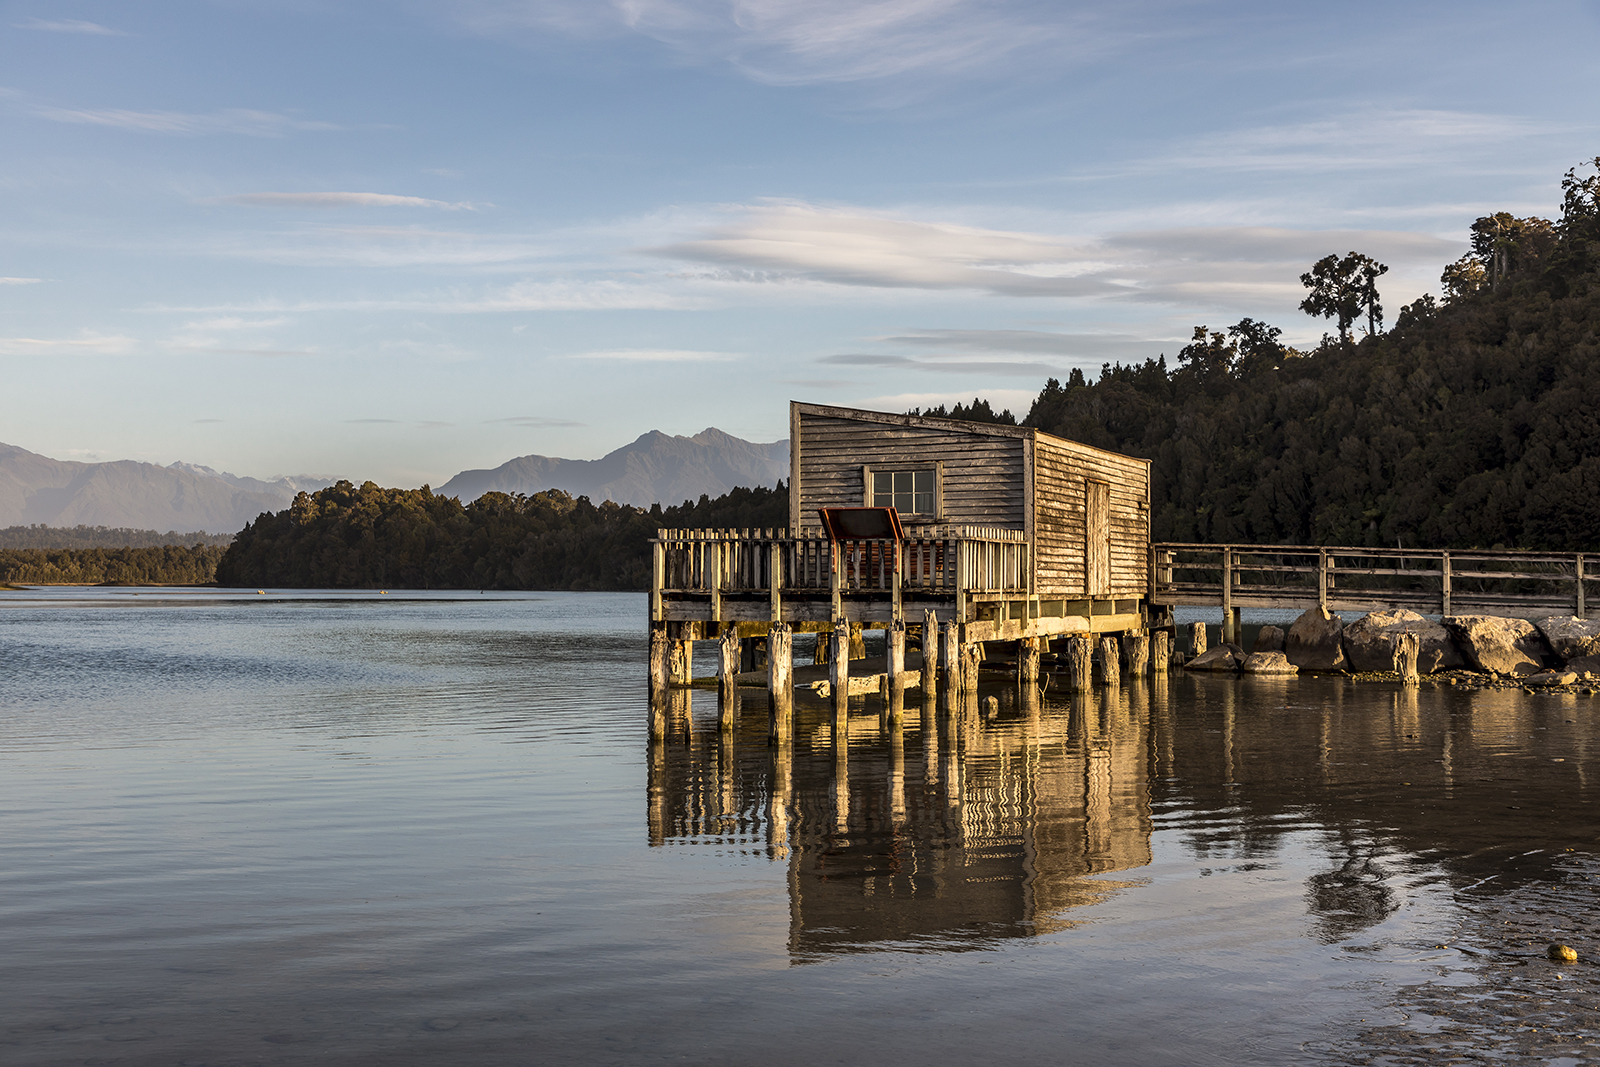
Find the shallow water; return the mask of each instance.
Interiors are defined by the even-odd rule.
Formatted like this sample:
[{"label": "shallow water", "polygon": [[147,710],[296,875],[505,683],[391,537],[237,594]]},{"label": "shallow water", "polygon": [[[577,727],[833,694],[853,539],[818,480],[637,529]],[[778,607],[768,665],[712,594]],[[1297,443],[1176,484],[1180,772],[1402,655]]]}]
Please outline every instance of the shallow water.
[{"label": "shallow water", "polygon": [[[941,718],[912,704],[899,735],[881,728],[877,700],[859,701],[842,746],[825,707],[801,705],[791,758],[767,748],[765,695],[748,689],[736,734],[718,737],[714,693],[699,692],[667,745],[645,744],[643,596],[626,594],[253,594],[148,590],[56,590],[0,594],[0,1051],[4,1063],[874,1063],[878,1062],[1347,1063],[1368,1035],[1405,1031],[1417,998],[1485,988],[1486,908],[1560,885],[1570,911],[1595,853],[1596,704],[1590,698],[1349,683],[1173,676],[1083,698],[1026,699],[996,676],[1000,716]],[[1588,981],[1589,968],[1524,963],[1547,980]]]}]

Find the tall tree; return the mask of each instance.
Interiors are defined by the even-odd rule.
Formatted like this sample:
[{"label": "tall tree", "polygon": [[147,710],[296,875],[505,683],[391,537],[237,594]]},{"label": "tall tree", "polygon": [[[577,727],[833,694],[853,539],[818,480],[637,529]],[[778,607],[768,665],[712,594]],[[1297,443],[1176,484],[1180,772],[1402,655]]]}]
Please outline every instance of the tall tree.
[{"label": "tall tree", "polygon": [[1347,345],[1350,341],[1350,325],[1364,314],[1367,318],[1369,334],[1376,336],[1384,314],[1376,285],[1376,279],[1388,271],[1388,267],[1365,255],[1352,251],[1343,257],[1331,254],[1318,261],[1300,280],[1310,293],[1299,307],[1309,315],[1337,319],[1341,342]]}]

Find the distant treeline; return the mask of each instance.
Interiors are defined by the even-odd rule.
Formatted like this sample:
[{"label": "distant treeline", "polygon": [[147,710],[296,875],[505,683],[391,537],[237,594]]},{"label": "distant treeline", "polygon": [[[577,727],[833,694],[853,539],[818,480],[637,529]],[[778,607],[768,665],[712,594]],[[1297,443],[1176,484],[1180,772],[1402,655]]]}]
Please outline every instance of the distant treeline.
[{"label": "distant treeline", "polygon": [[[1425,297],[1401,309],[1394,328],[1382,333],[1382,308],[1353,284],[1348,304],[1306,309],[1338,318],[1341,336],[1326,336],[1314,351],[1300,352],[1277,343],[1279,329],[1246,319],[1222,332],[1200,327],[1170,368],[1164,357],[1133,365],[1107,365],[1093,384],[1075,370],[1065,383],[1051,379],[1023,422],[1081,442],[1152,459],[1152,530],[1157,541],[1600,550],[1600,173],[1581,176],[1574,170],[1566,175],[1560,221],[1492,214],[1472,225],[1470,253],[1444,270],[1444,300]],[[1343,261],[1331,256],[1301,280],[1323,287],[1317,270],[1364,265],[1354,252]],[[1348,327],[1368,319],[1368,336],[1353,341]]]},{"label": "distant treeline", "polygon": [[217,545],[166,545],[139,548],[35,549],[0,549],[0,584],[98,584],[110,582],[144,585],[190,585],[211,583],[227,549]]},{"label": "distant treeline", "polygon": [[718,498],[648,509],[608,502],[599,505],[556,489],[528,496],[490,493],[469,504],[422,489],[391,489],[343,481],[313,494],[300,493],[287,511],[262,515],[238,534],[217,568],[217,581],[224,586],[364,588],[447,588],[581,590],[634,590],[648,588],[650,539],[659,528],[749,528],[787,525],[787,488],[735,489]]},{"label": "distant treeline", "polygon": [[233,539],[233,534],[210,534],[203,531],[184,533],[170,531],[164,534],[153,530],[78,525],[70,528],[39,525],[0,527],[0,549],[71,549],[94,548],[138,548],[171,545],[204,545],[225,546]]}]

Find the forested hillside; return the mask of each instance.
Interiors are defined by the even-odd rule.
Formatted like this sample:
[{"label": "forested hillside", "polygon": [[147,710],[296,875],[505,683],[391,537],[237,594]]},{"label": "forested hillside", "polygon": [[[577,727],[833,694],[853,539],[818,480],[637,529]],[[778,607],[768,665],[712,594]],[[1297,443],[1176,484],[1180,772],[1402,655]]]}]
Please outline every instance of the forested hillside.
[{"label": "forested hillside", "polygon": [[216,571],[219,584],[230,586],[629,590],[647,588],[649,567],[648,541],[659,527],[777,527],[787,524],[787,489],[736,489],[716,499],[647,509],[608,502],[598,505],[555,489],[528,496],[488,493],[467,505],[424,488],[412,490],[342,482],[312,494],[300,494],[288,510],[260,517],[240,532]]},{"label": "forested hillside", "polygon": [[111,582],[140,585],[193,585],[210,583],[226,549],[218,546],[196,544],[192,546],[172,545],[136,548],[40,549],[0,549],[0,584],[99,584]]},{"label": "forested hillside", "polygon": [[1153,536],[1162,541],[1538,548],[1600,550],[1600,176],[1566,175],[1561,220],[1518,219],[1504,213],[1479,219],[1472,231],[1473,252],[1444,271],[1445,300],[1423,299],[1402,309],[1392,330],[1381,332],[1381,306],[1363,306],[1358,296],[1332,310],[1308,296],[1309,311],[1338,317],[1341,334],[1376,308],[1371,330],[1358,341],[1332,336],[1306,354],[1279,345],[1274,327],[1247,319],[1224,331],[1201,327],[1170,368],[1164,357],[1140,365],[1108,366],[1092,385],[1075,372],[1065,385],[1051,379],[1024,422],[1059,435],[1153,460]]}]

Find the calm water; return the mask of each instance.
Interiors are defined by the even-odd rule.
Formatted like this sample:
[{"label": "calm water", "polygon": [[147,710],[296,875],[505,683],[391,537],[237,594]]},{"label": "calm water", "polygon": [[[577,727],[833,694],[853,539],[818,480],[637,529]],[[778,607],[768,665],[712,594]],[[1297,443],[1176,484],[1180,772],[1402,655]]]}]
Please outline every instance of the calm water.
[{"label": "calm water", "polygon": [[248,596],[143,589],[0,594],[0,1062],[24,1064],[445,1063],[1344,1063],[1369,1029],[1413,1026],[1407,990],[1479,989],[1483,951],[1533,954],[1523,943],[1484,947],[1484,893],[1500,904],[1578,878],[1595,851],[1596,700],[1349,683],[1176,677],[1075,701],[1054,693],[1034,702],[1000,686],[1001,715],[941,722],[912,705],[900,737],[880,730],[877,701],[862,702],[843,745],[822,705],[800,707],[792,759],[767,749],[764,695],[749,690],[738,733],[718,738],[714,693],[698,693],[674,740],[652,752],[645,740],[643,596],[605,594]]}]

